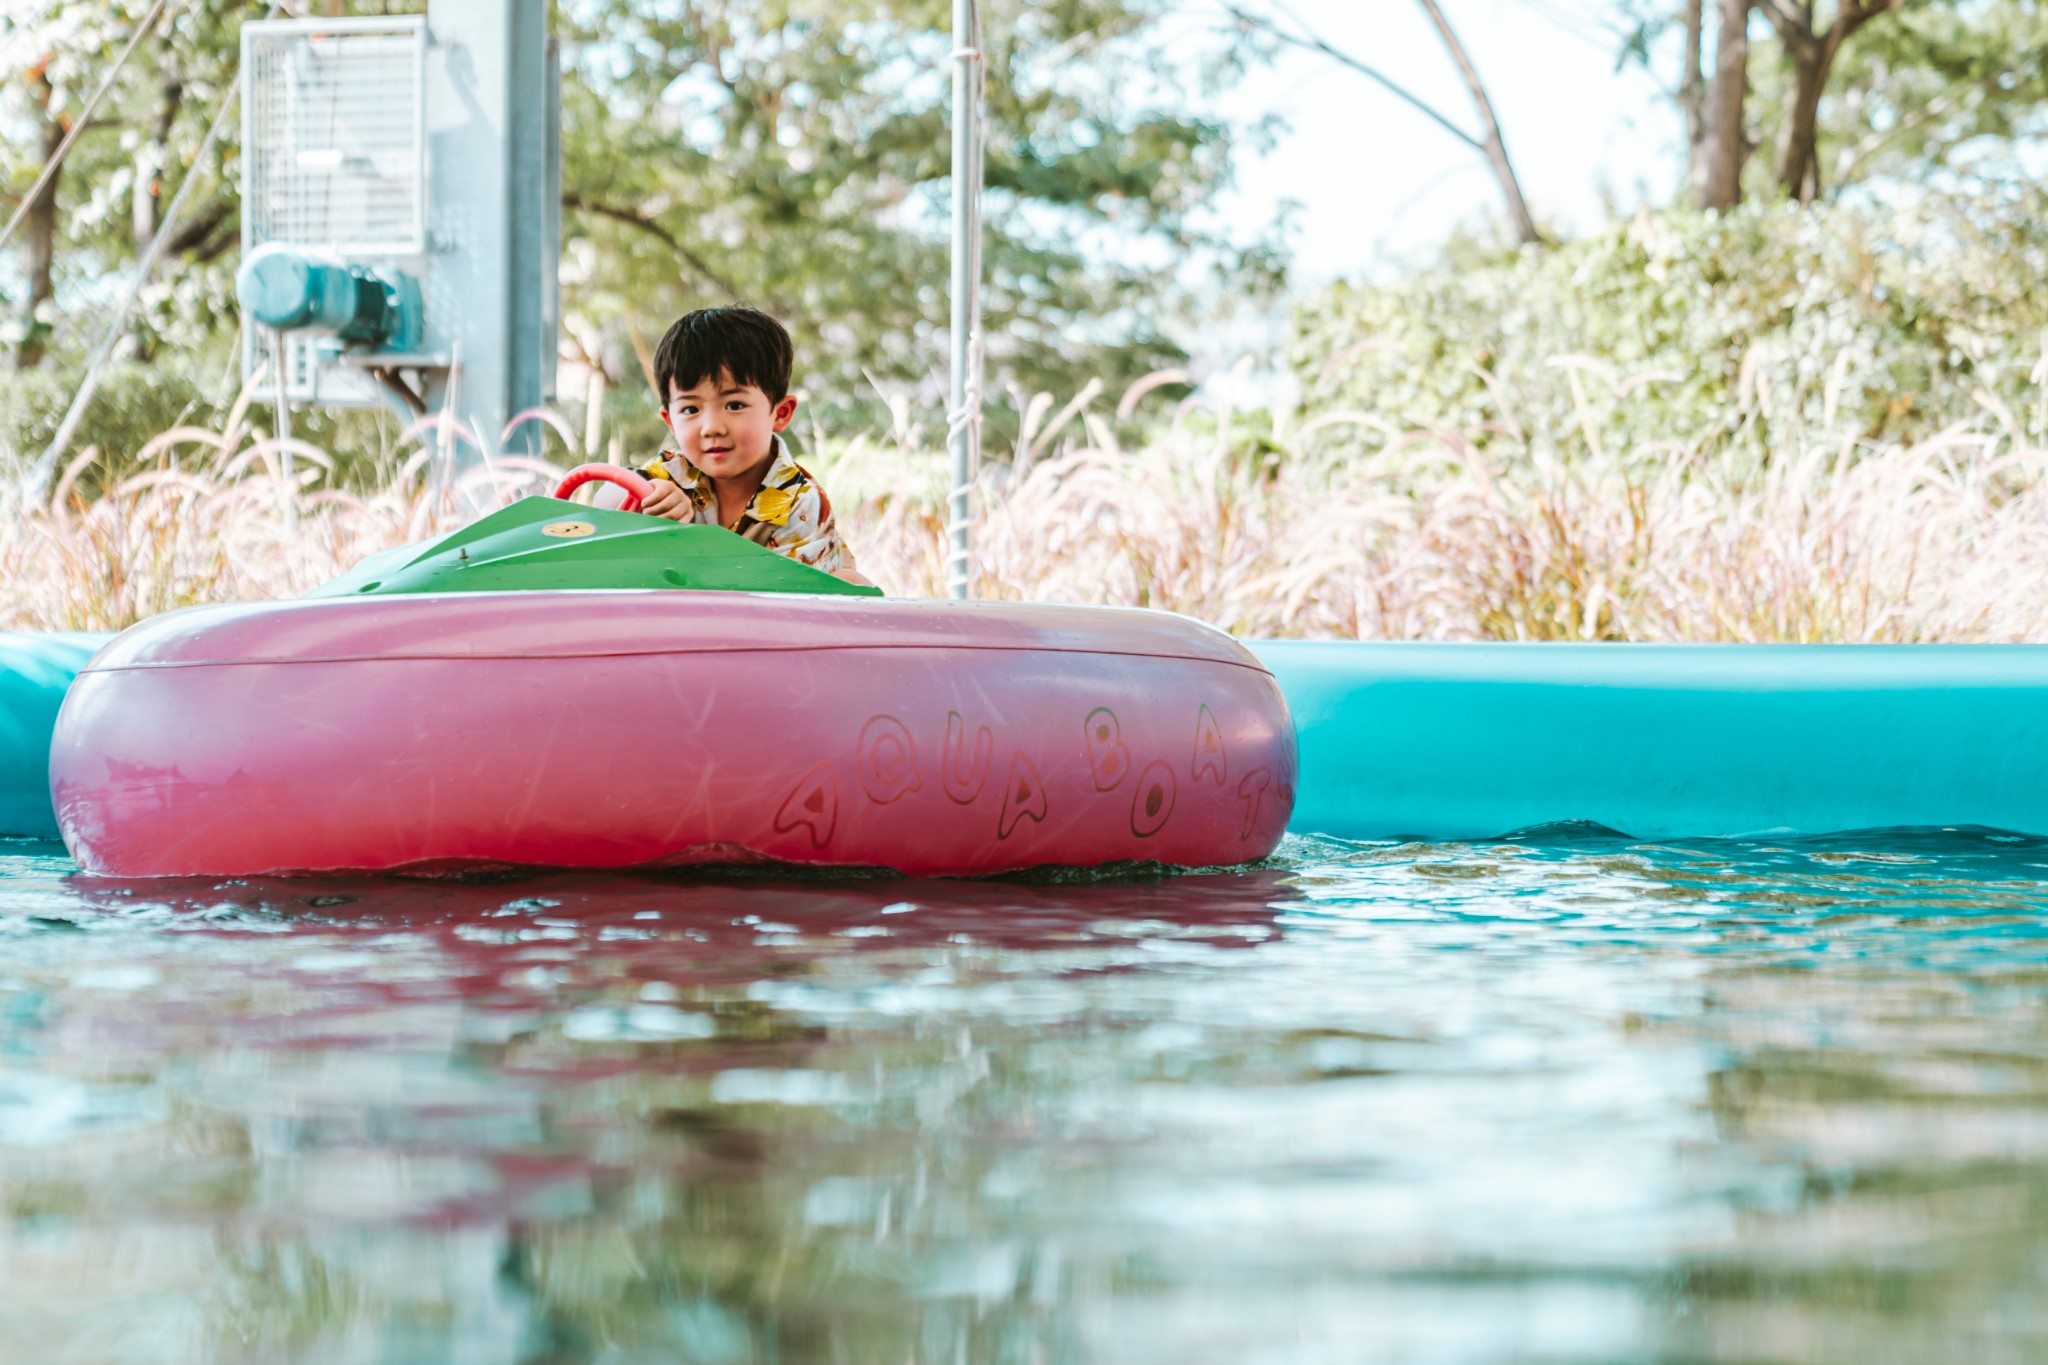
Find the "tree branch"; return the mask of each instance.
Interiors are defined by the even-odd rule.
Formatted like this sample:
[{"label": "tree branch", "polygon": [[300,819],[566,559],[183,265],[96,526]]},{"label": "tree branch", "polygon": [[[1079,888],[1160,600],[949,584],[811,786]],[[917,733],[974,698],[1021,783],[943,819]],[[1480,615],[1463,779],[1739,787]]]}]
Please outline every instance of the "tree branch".
[{"label": "tree branch", "polygon": [[1810,17],[1789,0],[1754,0],[1754,6],[1763,12],[1781,41],[1789,45],[1809,46],[1815,41],[1810,25]]},{"label": "tree branch", "polygon": [[1703,116],[1706,83],[1701,68],[1703,49],[1703,0],[1684,0],[1682,20],[1684,35],[1681,78],[1674,93],[1684,119],[1687,136],[1689,166],[1697,179],[1698,149],[1704,137]]},{"label": "tree branch", "polygon": [[1262,33],[1279,42],[1326,57],[1370,79],[1430,119],[1457,140],[1486,159],[1504,197],[1519,242],[1529,244],[1544,240],[1530,215],[1505,148],[1490,101],[1471,59],[1434,0],[1420,0],[1466,83],[1485,133],[1474,136],[1426,101],[1375,68],[1327,42],[1282,0],[1271,2],[1291,22],[1292,28],[1226,0],[1225,11],[1244,30]]},{"label": "tree branch", "polygon": [[222,224],[233,216],[233,207],[225,200],[216,200],[203,211],[179,228],[168,241],[165,248],[170,254],[184,255],[202,246]]},{"label": "tree branch", "polygon": [[1494,172],[1504,196],[1520,242],[1525,245],[1541,242],[1542,238],[1525,203],[1517,178],[1507,155],[1498,122],[1483,83],[1465,48],[1451,27],[1436,0],[1417,0],[1430,18],[1464,79],[1485,132],[1483,150]]},{"label": "tree branch", "polygon": [[224,254],[232,247],[239,245],[240,237],[238,222],[227,222],[215,236],[189,252],[187,258],[198,264],[210,263]]},{"label": "tree branch", "polygon": [[1802,203],[1810,203],[1820,195],[1818,111],[1840,52],[1851,35],[1872,20],[1897,7],[1901,0],[1845,0],[1826,29],[1816,30],[1811,0],[1752,0],[1767,15],[1793,67],[1793,83],[1788,94],[1776,176],[1782,189]]},{"label": "tree branch", "polygon": [[[1267,16],[1249,12],[1235,5],[1225,5],[1226,12],[1244,28],[1261,32],[1283,43],[1322,55],[1374,81],[1424,115],[1473,151],[1485,152],[1484,142],[1463,129],[1427,102],[1380,71],[1330,44],[1303,25],[1303,33],[1287,31]],[[1302,22],[1289,12],[1297,24]]]},{"label": "tree branch", "polygon": [[1900,0],[1869,0],[1869,3],[1849,3],[1837,17],[1837,26],[1845,27],[1845,35],[1882,14],[1899,7]]},{"label": "tree branch", "polygon": [[652,235],[673,251],[706,281],[723,292],[730,298],[738,300],[740,292],[736,287],[680,241],[675,235],[657,221],[632,209],[589,199],[574,193],[563,193],[562,203],[565,208],[589,213],[621,223]]},{"label": "tree branch", "polygon": [[1867,159],[1898,138],[1948,116],[1960,104],[1964,94],[1992,86],[1998,74],[1994,71],[1978,82],[1950,87],[1931,99],[1921,108],[1902,115],[1888,126],[1873,131],[1838,155],[1834,175],[1835,184],[1846,184]]}]

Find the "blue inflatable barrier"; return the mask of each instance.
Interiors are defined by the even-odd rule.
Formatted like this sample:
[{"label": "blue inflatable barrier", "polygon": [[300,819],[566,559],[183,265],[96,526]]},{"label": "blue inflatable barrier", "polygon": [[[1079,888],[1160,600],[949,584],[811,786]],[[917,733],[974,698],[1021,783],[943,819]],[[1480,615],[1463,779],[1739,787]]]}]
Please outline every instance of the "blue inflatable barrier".
[{"label": "blue inflatable barrier", "polygon": [[1301,770],[1292,830],[1361,838],[1480,839],[1569,819],[1591,821],[1638,838],[1832,832],[1899,826],[1979,826],[2048,835],[2048,646],[1818,646],[1267,642],[1252,647],[1280,680],[1298,732]]},{"label": "blue inflatable barrier", "polygon": [[48,767],[52,733],[65,690],[81,667],[111,635],[80,634],[0,634],[0,836],[56,837],[58,832],[50,800]]},{"label": "blue inflatable barrier", "polygon": [[[1902,826],[1982,826],[2048,836],[2048,646],[1817,646],[1486,644],[1273,641],[1252,646],[1280,680],[1299,736],[1301,765],[1292,831],[1360,838],[1475,839],[1576,819],[1647,839],[1771,833],[1813,834]],[[55,836],[46,768],[56,713],[70,679],[109,635],[0,635],[0,835]]]}]

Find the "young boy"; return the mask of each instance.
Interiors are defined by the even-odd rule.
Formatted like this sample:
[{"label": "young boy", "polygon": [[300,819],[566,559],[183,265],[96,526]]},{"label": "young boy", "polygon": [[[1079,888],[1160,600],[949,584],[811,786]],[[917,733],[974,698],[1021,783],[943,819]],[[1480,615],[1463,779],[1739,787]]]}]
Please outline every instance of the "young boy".
[{"label": "young boy", "polygon": [[789,457],[780,435],[794,416],[798,400],[788,392],[794,350],[787,331],[768,314],[743,306],[696,310],[680,318],[661,339],[654,356],[654,376],[665,392],[662,416],[676,446],[638,470],[655,483],[655,493],[639,510],[681,522],[720,525],[772,550],[857,584],[867,585],[837,529],[831,505],[822,487]]}]

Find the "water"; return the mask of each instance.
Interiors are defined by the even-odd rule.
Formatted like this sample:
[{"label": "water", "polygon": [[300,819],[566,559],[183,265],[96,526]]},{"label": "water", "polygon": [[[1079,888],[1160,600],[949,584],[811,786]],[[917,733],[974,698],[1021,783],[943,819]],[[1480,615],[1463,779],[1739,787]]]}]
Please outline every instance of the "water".
[{"label": "water", "polygon": [[1291,839],[1267,869],[1093,884],[551,875],[495,884],[354,880],[149,884],[76,879],[54,845],[0,847],[0,1361],[665,1362],[2021,1361],[2048,1351],[2048,845],[1975,831],[1659,846],[1553,830],[1531,842],[1431,847]]}]

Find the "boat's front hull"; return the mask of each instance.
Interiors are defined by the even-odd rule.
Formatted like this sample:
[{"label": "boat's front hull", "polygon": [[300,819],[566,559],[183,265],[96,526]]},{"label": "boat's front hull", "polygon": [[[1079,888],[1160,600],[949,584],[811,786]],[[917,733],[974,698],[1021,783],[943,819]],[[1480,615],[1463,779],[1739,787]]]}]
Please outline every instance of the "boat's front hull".
[{"label": "boat's front hull", "polygon": [[1236,644],[1191,623],[1150,613],[912,603],[849,604],[724,594],[595,593],[490,595],[209,609],[152,622],[158,637],[121,642],[79,677],[64,705],[52,758],[53,795],[64,836],[86,871],[119,876],[228,875],[349,869],[455,869],[497,865],[617,867],[766,860],[960,875],[1141,860],[1184,865],[1236,864],[1271,852],[1290,815],[1296,766],[1293,732],[1274,679]]}]

